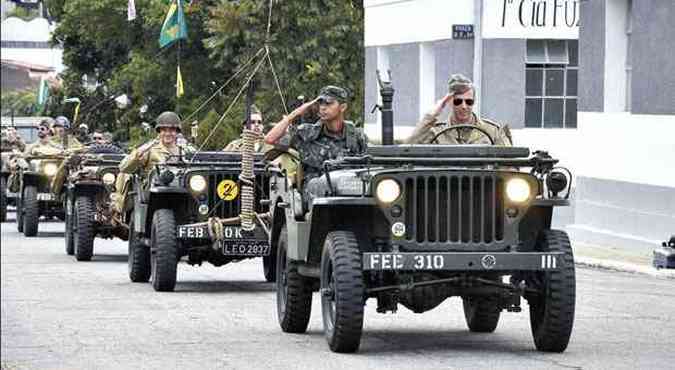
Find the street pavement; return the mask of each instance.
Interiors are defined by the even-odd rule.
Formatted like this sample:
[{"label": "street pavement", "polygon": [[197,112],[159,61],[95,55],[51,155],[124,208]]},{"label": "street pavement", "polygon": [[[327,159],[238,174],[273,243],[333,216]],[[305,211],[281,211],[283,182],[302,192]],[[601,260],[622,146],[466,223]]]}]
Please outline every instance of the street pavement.
[{"label": "street pavement", "polygon": [[78,262],[65,254],[63,236],[64,224],[59,222],[41,223],[39,237],[27,238],[17,232],[14,221],[10,220],[1,226],[1,369],[351,369],[672,369],[675,359],[675,280],[663,277],[582,267],[577,267],[577,310],[574,330],[568,350],[561,354],[538,353],[531,339],[526,302],[522,314],[504,313],[495,334],[474,334],[467,331],[459,298],[451,298],[434,310],[420,315],[401,307],[397,314],[376,314],[376,301],[368,301],[360,351],[355,354],[337,354],[330,352],[323,336],[318,294],[314,296],[314,306],[308,334],[283,334],[277,324],[274,284],[264,282],[260,260],[251,260],[217,268],[207,264],[197,268],[181,262],[175,293],[156,293],[149,284],[130,283],[127,276],[126,242],[96,239],[94,259],[90,262]]}]

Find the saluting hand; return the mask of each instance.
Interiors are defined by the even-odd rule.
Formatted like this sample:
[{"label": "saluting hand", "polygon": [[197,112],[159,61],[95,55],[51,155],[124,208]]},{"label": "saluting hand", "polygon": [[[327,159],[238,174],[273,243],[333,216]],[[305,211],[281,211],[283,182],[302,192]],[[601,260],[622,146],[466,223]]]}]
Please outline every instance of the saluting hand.
[{"label": "saluting hand", "polygon": [[433,116],[438,116],[452,98],[452,95],[448,92],[444,97],[437,101],[436,104],[431,112]]}]

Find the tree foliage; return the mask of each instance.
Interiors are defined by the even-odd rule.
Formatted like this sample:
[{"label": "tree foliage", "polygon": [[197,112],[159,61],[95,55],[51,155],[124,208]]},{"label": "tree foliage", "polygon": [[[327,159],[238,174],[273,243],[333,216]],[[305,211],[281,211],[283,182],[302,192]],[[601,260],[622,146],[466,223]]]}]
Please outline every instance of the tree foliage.
[{"label": "tree foliage", "polygon": [[[143,139],[138,128],[143,121],[151,122],[163,110],[176,110],[183,118],[189,135],[189,121],[196,119],[201,122],[197,144],[201,144],[243,86],[246,76],[244,72],[225,88],[216,92],[237,69],[267,43],[283,95],[287,101],[299,95],[315,96],[324,84],[342,85],[353,93],[349,118],[362,123],[363,57],[363,11],[361,2],[317,0],[300,1],[274,0],[270,33],[267,39],[268,1],[252,0],[208,0],[192,1],[185,9],[189,39],[160,50],[158,43],[159,32],[167,10],[169,0],[136,0],[137,20],[127,21],[127,0],[54,0],[47,3],[48,11],[58,22],[52,41],[63,45],[65,72],[62,96],[78,96],[82,100],[81,117],[90,127],[116,131],[116,137],[137,140]],[[254,79],[256,83],[255,104],[260,107],[267,121],[279,120],[284,111],[268,62],[265,62]],[[204,148],[219,149],[240,132],[245,100],[242,95]],[[181,70],[186,94],[178,100],[175,94],[176,68],[179,49]],[[112,98],[126,93],[132,104],[125,109],[117,109]],[[199,111],[194,111],[213,95],[213,99]],[[141,106],[147,106],[147,112],[140,113]]]}]

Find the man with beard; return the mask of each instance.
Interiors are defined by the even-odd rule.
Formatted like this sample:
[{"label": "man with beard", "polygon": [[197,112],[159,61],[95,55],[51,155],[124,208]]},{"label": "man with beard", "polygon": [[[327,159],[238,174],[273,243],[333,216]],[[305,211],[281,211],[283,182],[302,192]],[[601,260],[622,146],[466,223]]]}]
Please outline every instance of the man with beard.
[{"label": "man with beard", "polygon": [[[295,109],[276,124],[265,137],[265,143],[296,150],[299,157],[291,159],[292,155],[280,158],[280,166],[286,169],[290,179],[297,178],[298,185],[302,187],[303,183],[322,174],[324,161],[340,157],[361,155],[366,151],[368,141],[366,135],[350,121],[345,120],[344,116],[347,109],[347,92],[343,88],[329,85],[321,89],[319,96]],[[319,120],[315,123],[304,123],[296,127],[292,123],[315,104],[319,104]]]},{"label": "man with beard", "polygon": [[[418,123],[411,137],[406,142],[410,144],[429,144],[433,143],[444,144],[491,144],[490,138],[480,131],[469,128],[461,128],[454,130],[449,130],[439,136],[434,140],[435,136],[443,130],[454,125],[470,125],[475,126],[489,133],[495,145],[506,146],[513,146],[508,126],[503,126],[491,120],[476,115],[473,111],[473,106],[475,102],[475,89],[471,81],[466,77],[460,74],[453,74],[449,81],[449,93],[439,100],[431,111],[424,115],[423,119]],[[439,115],[448,102],[452,102],[453,106],[447,123],[437,121]]]}]

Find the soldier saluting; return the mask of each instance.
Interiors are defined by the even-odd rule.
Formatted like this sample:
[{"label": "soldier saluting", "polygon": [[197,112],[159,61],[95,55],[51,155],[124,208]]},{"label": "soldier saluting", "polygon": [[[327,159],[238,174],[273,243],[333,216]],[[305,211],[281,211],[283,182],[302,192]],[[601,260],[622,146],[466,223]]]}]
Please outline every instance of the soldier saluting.
[{"label": "soldier saluting", "polygon": [[[443,130],[456,124],[473,125],[489,133],[495,145],[512,146],[511,134],[507,126],[503,126],[491,120],[480,117],[473,112],[473,106],[475,102],[475,89],[471,81],[466,77],[460,74],[453,74],[449,81],[449,92],[443,98],[438,101],[431,111],[427,113],[417,125],[411,137],[406,142],[410,144],[429,144],[433,142],[440,144],[491,144],[490,140],[480,131],[469,128],[464,128],[447,131],[433,140],[435,136]],[[452,102],[452,110],[448,118],[448,122],[438,122],[438,117],[448,102]]]},{"label": "soldier saluting", "polygon": [[[298,107],[286,116],[273,127],[265,137],[265,143],[272,145],[280,145],[289,147],[298,151],[305,180],[320,175],[322,171],[323,161],[333,159],[343,156],[363,154],[367,148],[367,136],[350,121],[345,120],[345,114],[347,107],[347,92],[343,88],[335,86],[324,86],[317,98]],[[319,120],[315,123],[305,123],[295,127],[289,127],[317,102],[319,106]],[[288,161],[282,160],[282,166],[287,167],[293,167]],[[286,168],[289,174],[294,174],[296,169]]]}]

